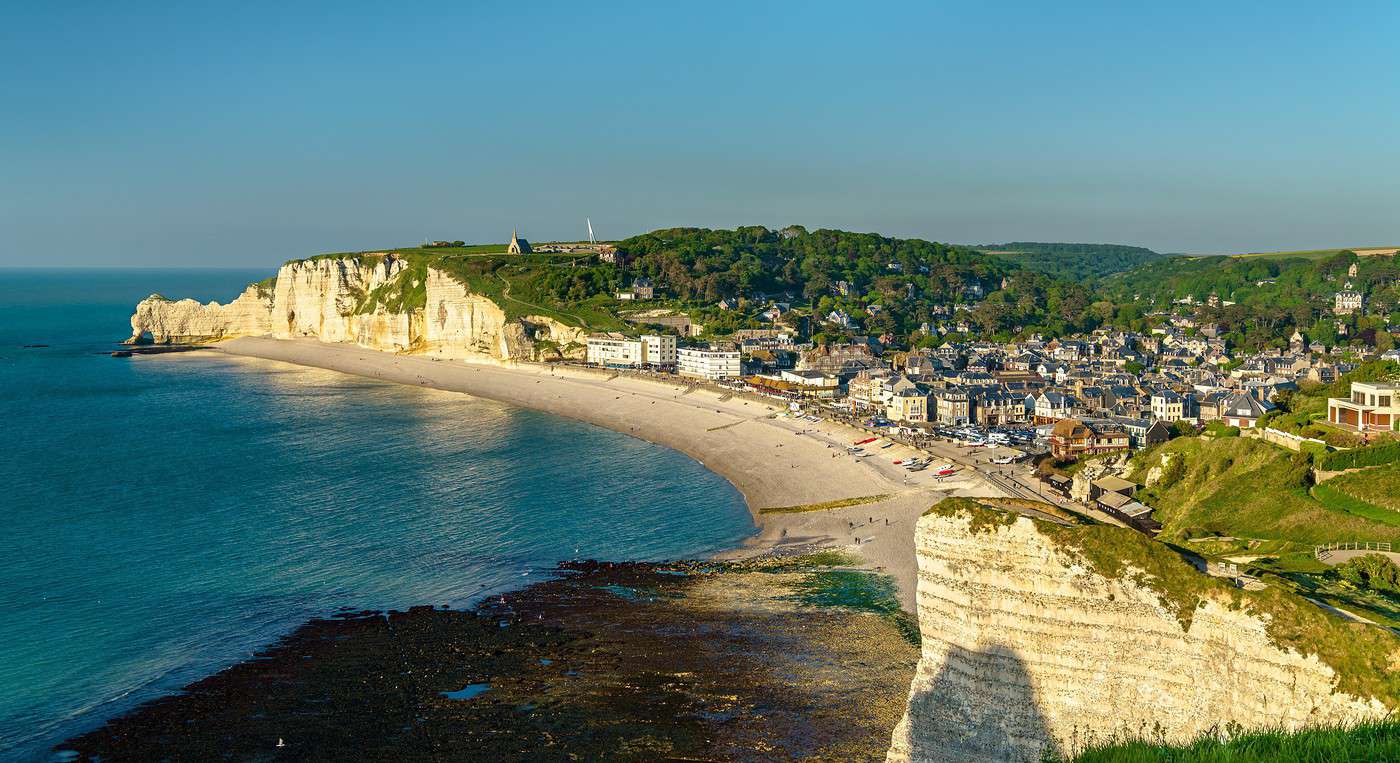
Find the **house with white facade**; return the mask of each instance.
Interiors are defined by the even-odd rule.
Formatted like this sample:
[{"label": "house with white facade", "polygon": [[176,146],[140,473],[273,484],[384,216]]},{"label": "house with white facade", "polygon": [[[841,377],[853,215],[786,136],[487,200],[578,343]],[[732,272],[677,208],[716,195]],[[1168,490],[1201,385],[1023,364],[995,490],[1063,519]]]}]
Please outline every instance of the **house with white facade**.
[{"label": "house with white facade", "polygon": [[1351,382],[1350,398],[1328,398],[1328,422],[1338,426],[1360,432],[1393,431],[1400,429],[1400,384],[1392,382]]},{"label": "house with white facade", "polygon": [[685,347],[677,350],[677,370],[680,375],[705,379],[716,380],[741,376],[742,370],[740,353],[734,345],[712,345],[707,347]]},{"label": "house with white facade", "polygon": [[1246,393],[1241,392],[1233,395],[1220,404],[1220,418],[1226,426],[1238,427],[1242,429],[1257,427],[1259,419],[1268,413],[1274,410],[1275,406],[1271,403],[1260,399]]},{"label": "house with white facade", "polygon": [[615,332],[590,335],[587,340],[586,361],[590,364],[608,367],[632,368],[653,367],[673,367],[677,361],[677,337],[670,335],[644,335],[640,337],[631,337]]}]

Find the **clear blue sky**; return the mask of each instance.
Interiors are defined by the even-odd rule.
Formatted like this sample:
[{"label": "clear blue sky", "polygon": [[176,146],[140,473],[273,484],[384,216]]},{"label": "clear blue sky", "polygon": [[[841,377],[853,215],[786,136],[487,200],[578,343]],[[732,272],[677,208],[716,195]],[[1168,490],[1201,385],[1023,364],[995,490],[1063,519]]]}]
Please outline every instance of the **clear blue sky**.
[{"label": "clear blue sky", "polygon": [[806,224],[967,243],[1025,240],[1140,243],[1163,251],[1208,252],[1400,243],[1400,5],[1393,3],[1080,3],[637,2],[263,3],[11,2],[0,3],[0,265],[270,265],[297,255],[444,239],[503,241],[515,225],[534,240],[581,237],[586,215],[603,237],[616,238],[660,227]]}]

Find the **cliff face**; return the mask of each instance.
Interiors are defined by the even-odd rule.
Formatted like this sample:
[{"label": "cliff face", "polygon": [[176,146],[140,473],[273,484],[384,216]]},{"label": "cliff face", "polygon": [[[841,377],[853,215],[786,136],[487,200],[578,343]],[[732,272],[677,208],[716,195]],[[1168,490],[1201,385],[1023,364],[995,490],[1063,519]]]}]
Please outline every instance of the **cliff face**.
[{"label": "cliff face", "polygon": [[158,295],[153,295],[139,302],[130,321],[133,333],[127,343],[135,343],[148,337],[156,343],[179,343],[207,341],[246,335],[265,335],[271,333],[272,294],[256,285],[250,285],[240,296],[226,305],[213,302],[203,305],[192,299],[172,301]]},{"label": "cliff face", "polygon": [[406,350],[412,342],[409,313],[389,313],[378,306],[371,312],[363,312],[361,308],[372,292],[406,275],[406,263],[401,259],[390,255],[380,258],[351,258],[293,261],[282,266],[277,275],[271,319],[272,335],[277,338],[313,337],[328,342],[350,342],[377,349]]},{"label": "cliff face", "polygon": [[[541,359],[540,339],[560,345],[583,344],[586,333],[540,315],[511,320],[493,300],[470,291],[452,276],[433,268],[412,268],[403,258],[387,255],[291,261],[280,268],[273,287],[252,286],[229,305],[201,305],[193,300],[171,301],[155,295],[139,303],[132,319],[132,343],[148,339],[157,343],[214,341],[240,336],[271,336],[277,338],[314,338],[321,341],[351,343],[376,350],[427,352],[448,357],[511,361]],[[425,305],[393,308],[387,305],[404,302],[390,296],[425,292]]]},{"label": "cliff face", "polygon": [[[1040,760],[1046,750],[1072,755],[1090,741],[1144,737],[1179,743],[1232,723],[1248,728],[1281,725],[1290,727],[1385,716],[1385,703],[1339,689],[1339,675],[1310,649],[1297,649],[1279,634],[1322,633],[1322,642],[1349,649],[1365,646],[1383,662],[1395,639],[1365,626],[1345,623],[1303,602],[1298,609],[1271,606],[1285,592],[1243,592],[1198,574],[1162,546],[1144,556],[1147,572],[1130,563],[1108,575],[1074,539],[1086,531],[1106,531],[1114,544],[1151,543],[1119,529],[1050,527],[1026,518],[990,520],[977,511],[937,507],[919,521],[916,538],[919,567],[918,608],[923,647],[906,714],[893,735],[888,761]],[[1199,590],[1163,594],[1165,578],[1178,586],[1190,574],[1202,579]]]}]

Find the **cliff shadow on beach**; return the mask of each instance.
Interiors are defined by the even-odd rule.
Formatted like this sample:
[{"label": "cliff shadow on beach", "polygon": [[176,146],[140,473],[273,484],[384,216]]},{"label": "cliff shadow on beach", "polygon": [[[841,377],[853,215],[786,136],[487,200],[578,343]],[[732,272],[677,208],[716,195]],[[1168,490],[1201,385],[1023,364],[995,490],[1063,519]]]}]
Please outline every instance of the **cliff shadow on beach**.
[{"label": "cliff shadow on beach", "polygon": [[909,698],[907,740],[911,763],[950,763],[974,760],[1016,763],[1038,763],[1047,757],[1054,759],[1060,754],[1041,710],[1026,665],[1013,648],[1001,644],[974,652],[955,645],[950,648],[941,670],[928,686]]}]

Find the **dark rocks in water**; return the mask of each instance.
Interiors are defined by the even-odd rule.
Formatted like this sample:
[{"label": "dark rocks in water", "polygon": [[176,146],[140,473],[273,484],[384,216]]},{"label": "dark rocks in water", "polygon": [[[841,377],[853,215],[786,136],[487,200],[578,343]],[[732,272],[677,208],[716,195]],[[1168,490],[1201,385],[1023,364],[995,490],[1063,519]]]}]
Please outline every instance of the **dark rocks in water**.
[{"label": "dark rocks in water", "polygon": [[[180,695],[159,699],[59,747],[87,760],[581,760],[882,760],[902,711],[919,652],[888,619],[870,611],[807,605],[797,593],[813,572],[721,566],[579,562],[564,566],[560,576],[510,594],[492,596],[470,611],[415,607],[406,612],[343,612],[308,623],[253,659],[191,685]],[[482,685],[465,701],[451,694]]]},{"label": "dark rocks in water", "polygon": [[46,344],[26,344],[21,347],[25,349],[50,348],[50,345]]},{"label": "dark rocks in water", "polygon": [[128,349],[119,350],[110,352],[111,357],[130,357],[134,355],[153,355],[171,353],[188,352],[211,349],[206,345],[161,345],[159,346],[133,346]]}]

